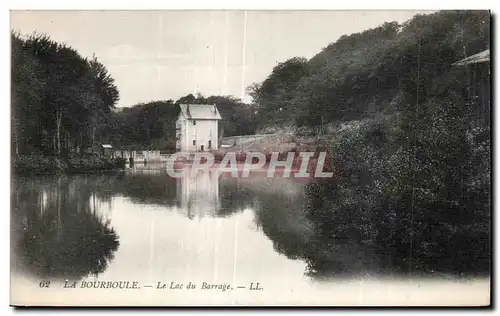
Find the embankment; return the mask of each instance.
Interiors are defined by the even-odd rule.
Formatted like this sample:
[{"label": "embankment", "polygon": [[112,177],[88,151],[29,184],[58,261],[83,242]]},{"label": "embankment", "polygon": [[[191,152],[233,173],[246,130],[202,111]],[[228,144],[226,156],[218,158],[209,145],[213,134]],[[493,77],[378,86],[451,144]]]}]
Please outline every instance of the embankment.
[{"label": "embankment", "polygon": [[122,170],[125,168],[125,159],[119,158],[113,158],[115,159],[94,156],[90,155],[82,156],[52,156],[31,154],[33,155],[19,155],[11,157],[11,164],[13,173],[20,174],[47,174],[70,173],[70,174],[85,173],[104,172]]}]

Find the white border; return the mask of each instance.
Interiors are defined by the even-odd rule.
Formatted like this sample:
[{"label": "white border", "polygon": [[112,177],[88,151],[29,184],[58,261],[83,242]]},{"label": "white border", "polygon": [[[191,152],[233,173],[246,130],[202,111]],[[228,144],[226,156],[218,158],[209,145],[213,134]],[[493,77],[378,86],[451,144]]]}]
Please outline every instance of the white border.
[{"label": "white border", "polygon": [[[2,1],[2,15],[0,20],[3,24],[2,59],[2,85],[4,102],[0,108],[2,112],[0,116],[4,121],[1,125],[2,148],[4,153],[0,156],[2,160],[0,163],[5,172],[2,175],[2,186],[0,190],[3,196],[0,200],[5,203],[1,211],[3,217],[0,221],[4,226],[2,230],[2,250],[3,255],[1,280],[2,292],[2,301],[1,306],[10,314],[15,311],[9,307],[9,254],[10,222],[9,218],[10,210],[10,179],[9,175],[10,165],[9,151],[10,147],[10,47],[9,43],[10,39],[9,10],[37,9],[41,10],[56,9],[70,10],[87,9],[109,10],[114,9],[140,10],[149,9],[172,9],[176,10],[189,9],[220,9],[253,10],[257,9],[274,10],[323,10],[327,9],[370,10],[435,10],[464,8],[469,9],[492,9],[493,14],[497,13],[498,1],[449,1],[445,2],[432,0],[406,1],[344,1],[333,3],[316,0],[298,1],[294,0],[284,1],[280,0],[273,2],[266,0],[240,1],[229,0],[223,1],[196,1],[192,0],[172,1],[154,1],[148,0],[134,1],[117,1],[87,0],[80,3],[65,1],[55,1],[26,0],[22,1]],[[379,310],[380,313],[394,312],[399,314],[400,310]],[[500,216],[496,213],[494,227],[498,227],[497,223]],[[456,310],[445,311],[440,309],[440,312],[455,314]],[[94,315],[105,312],[100,310],[91,310]],[[495,110],[495,121],[498,122],[499,110]],[[494,128],[495,147],[498,136]],[[494,196],[500,196],[497,188],[495,188]],[[333,313],[343,313],[344,311],[334,310]],[[362,309],[348,313],[367,311]],[[406,312],[419,312],[419,310],[411,311],[406,309]],[[175,313],[175,310],[168,310],[169,313]],[[430,313],[428,309],[421,312]],[[495,158],[499,154],[495,150]],[[500,272],[495,268],[496,275]],[[134,314],[141,311],[133,310]],[[492,45],[496,40],[492,38]],[[494,172],[495,179],[498,172]],[[62,310],[63,314],[69,310]],[[495,94],[498,89],[493,89]],[[495,246],[499,244],[495,240]],[[493,252],[496,254],[496,247]]]},{"label": "white border", "polygon": [[301,1],[297,0],[281,1],[258,0],[248,1],[233,1],[229,0],[221,1],[200,1],[194,0],[172,1],[151,0],[131,1],[117,1],[88,0],[80,2],[50,1],[24,0],[13,1],[9,8],[14,9],[68,9],[72,10],[89,9],[200,9],[240,9],[291,10],[318,10],[335,9],[350,10],[354,9],[363,10],[423,10],[427,9],[432,10],[455,9],[487,9],[492,8],[494,1],[440,1],[430,0],[408,1],[349,1],[335,2],[316,0]]}]

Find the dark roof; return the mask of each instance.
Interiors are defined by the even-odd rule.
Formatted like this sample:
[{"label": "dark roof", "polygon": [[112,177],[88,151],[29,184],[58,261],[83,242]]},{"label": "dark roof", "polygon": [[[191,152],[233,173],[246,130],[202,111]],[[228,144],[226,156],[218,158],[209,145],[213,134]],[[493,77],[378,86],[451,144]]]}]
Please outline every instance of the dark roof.
[{"label": "dark roof", "polygon": [[180,114],[185,118],[190,119],[201,119],[218,120],[222,119],[216,105],[198,104],[180,104],[180,108],[181,110]]}]

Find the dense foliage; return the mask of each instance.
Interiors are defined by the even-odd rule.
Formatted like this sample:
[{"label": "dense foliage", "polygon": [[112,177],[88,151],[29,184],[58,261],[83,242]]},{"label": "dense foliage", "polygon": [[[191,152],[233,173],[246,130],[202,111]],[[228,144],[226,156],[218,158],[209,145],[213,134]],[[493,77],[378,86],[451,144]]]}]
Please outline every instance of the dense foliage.
[{"label": "dense foliage", "polygon": [[115,171],[125,168],[126,160],[123,158],[118,157],[114,158],[100,157],[95,154],[64,156],[57,156],[34,154],[29,155],[20,155],[15,157],[12,161],[12,169],[15,174],[35,175],[50,174],[73,173],[89,173],[97,171]]},{"label": "dense foliage", "polygon": [[[391,115],[383,115],[337,135],[337,141],[331,149],[331,158],[338,180],[330,185],[310,185],[307,189],[306,211],[315,228],[317,240],[310,245],[316,253],[310,265],[311,273],[326,273],[338,270],[335,260],[335,245],[344,240],[355,241],[372,246],[375,252],[388,254],[392,259],[390,263],[405,273],[418,270],[466,273],[488,273],[490,268],[491,166],[489,76],[489,62],[453,68],[452,63],[466,56],[489,48],[489,16],[487,12],[457,12],[453,11],[415,17],[393,35],[395,40],[389,42],[391,49],[376,55],[372,61],[363,63],[374,67],[345,68],[359,79],[353,82],[358,89],[350,92],[352,98],[359,97],[356,109],[364,112],[369,103],[361,100],[377,100],[378,114],[382,114],[389,105],[392,109]],[[341,86],[334,86],[334,101],[349,96],[349,92],[337,93],[346,84],[344,80]],[[332,110],[343,109],[353,113],[354,109],[332,101]],[[363,41],[358,39],[352,44],[359,47]],[[376,82],[376,89],[370,87],[369,82]],[[319,254],[325,254],[322,260],[317,260]],[[347,36],[341,43],[349,42]],[[332,116],[339,119],[346,116]]]},{"label": "dense foliage", "polygon": [[162,150],[171,149],[175,149],[175,123],[179,110],[178,106],[172,100],[166,101],[155,101],[147,103],[141,103],[129,108],[123,108],[112,114],[109,126],[106,129],[106,140],[117,148],[139,150],[158,149]]},{"label": "dense foliage", "polygon": [[[451,124],[437,124],[435,129],[417,129],[414,139],[407,139],[395,122],[375,121],[343,135],[333,149],[332,154],[338,180],[330,185],[308,184],[306,191],[307,201],[305,209],[315,228],[315,238],[310,247],[320,254],[334,254],[334,246],[345,241],[360,243],[372,247],[374,253],[383,253],[391,257],[390,266],[398,268],[401,272],[426,271],[473,273],[484,273],[489,271],[490,249],[491,189],[489,151],[489,140],[479,133],[471,134],[465,131],[461,133]],[[335,255],[326,256],[323,260],[317,260],[319,254],[313,253],[310,269],[312,273],[335,273]],[[444,117],[435,117],[434,122],[441,121]],[[448,138],[451,132],[455,136]]]},{"label": "dense foliage", "polygon": [[12,31],[11,36],[12,53],[11,68],[12,87],[11,91],[12,127],[12,154],[21,154],[37,152],[44,154],[59,155],[72,150],[83,151],[85,147],[93,145],[103,128],[108,122],[110,113],[119,99],[119,92],[114,84],[114,80],[103,65],[95,57],[91,59],[82,57],[77,51],[65,44],[57,43],[45,35],[35,33],[27,37],[23,37]]},{"label": "dense foliage", "polygon": [[441,84],[450,79],[441,77],[453,68],[452,63],[489,48],[489,11],[442,11],[434,14],[418,15],[401,25],[396,22],[386,23],[379,27],[359,33],[343,36],[308,61],[302,58],[292,58],[277,65],[264,82],[253,84],[248,90],[259,106],[258,127],[263,128],[270,125],[316,126],[322,123],[344,121],[376,116],[381,113],[389,114],[427,100],[433,96],[432,88],[437,84]]}]

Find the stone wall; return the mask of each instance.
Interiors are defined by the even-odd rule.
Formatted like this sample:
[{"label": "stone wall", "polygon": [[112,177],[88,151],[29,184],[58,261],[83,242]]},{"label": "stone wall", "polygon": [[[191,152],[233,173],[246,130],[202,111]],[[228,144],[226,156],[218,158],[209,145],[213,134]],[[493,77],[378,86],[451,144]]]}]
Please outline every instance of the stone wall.
[{"label": "stone wall", "polygon": [[131,151],[125,150],[123,151],[117,150],[115,151],[114,152],[114,157],[122,157],[126,159],[133,157],[135,161],[140,162],[144,161],[145,160],[149,162],[162,162],[167,161],[167,159],[169,155],[165,154],[162,154],[161,151],[157,150],[149,151]]},{"label": "stone wall", "polygon": [[258,140],[262,138],[267,137],[267,135],[244,135],[240,136],[235,136],[225,137],[221,139],[221,145],[239,146],[245,143],[252,142]]},{"label": "stone wall", "polygon": [[281,152],[288,152],[292,150],[296,147],[295,141],[295,137],[290,134],[269,134],[265,135],[254,135],[246,137],[244,140],[239,142],[238,145],[225,148],[220,148],[218,152],[260,152],[264,153]]}]

